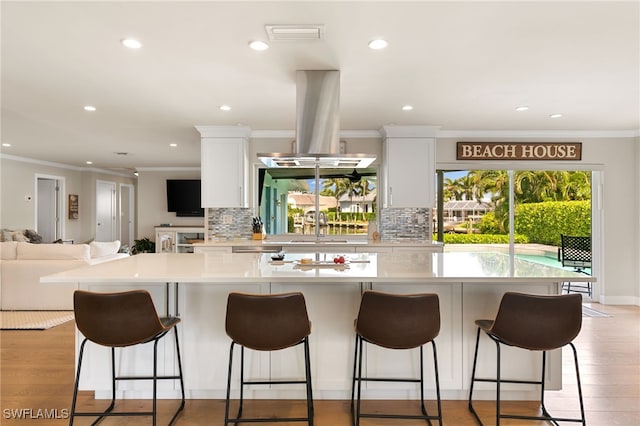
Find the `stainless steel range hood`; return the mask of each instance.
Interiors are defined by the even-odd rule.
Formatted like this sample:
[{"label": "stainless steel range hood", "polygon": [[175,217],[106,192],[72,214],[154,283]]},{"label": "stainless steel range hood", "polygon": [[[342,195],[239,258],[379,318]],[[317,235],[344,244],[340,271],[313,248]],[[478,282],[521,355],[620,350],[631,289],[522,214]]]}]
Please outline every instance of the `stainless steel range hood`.
[{"label": "stainless steel range hood", "polygon": [[296,79],[296,140],[294,153],[257,153],[259,159],[269,167],[288,167],[307,168],[315,166],[337,168],[361,168],[369,166],[375,159],[372,155],[364,154],[348,154],[340,153],[339,124],[340,71],[334,70],[302,70],[297,72]]}]

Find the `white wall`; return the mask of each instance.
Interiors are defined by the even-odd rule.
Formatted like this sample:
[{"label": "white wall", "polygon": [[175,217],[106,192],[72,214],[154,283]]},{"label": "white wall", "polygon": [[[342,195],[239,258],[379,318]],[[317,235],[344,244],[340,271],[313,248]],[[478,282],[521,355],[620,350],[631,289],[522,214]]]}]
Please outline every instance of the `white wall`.
[{"label": "white wall", "polygon": [[[49,175],[64,178],[65,188],[64,201],[68,200],[68,194],[79,194],[79,220],[69,220],[66,211],[66,207],[63,215],[64,223],[64,238],[80,242],[88,241],[95,236],[95,193],[96,179],[136,185],[135,177],[128,177],[118,174],[113,174],[101,171],[56,164],[3,155],[0,159],[0,228],[15,229],[36,229],[35,216],[35,195],[36,175]],[[32,201],[25,201],[25,195],[32,195]]]},{"label": "white wall", "polygon": [[[587,167],[590,165],[603,171],[603,210],[604,274],[600,282],[603,289],[602,303],[621,304],[640,304],[640,274],[638,266],[640,253],[639,217],[640,195],[639,169],[640,165],[640,155],[638,151],[640,143],[640,137],[630,138],[579,138],[582,144],[582,160],[578,165]],[[449,167],[458,164],[461,169],[471,169],[486,166],[487,162],[470,163],[456,161],[456,142],[468,140],[477,141],[500,141],[500,138],[438,138],[436,146],[437,168]],[[543,163],[515,163],[513,167],[524,168],[542,165]],[[532,141],[532,139],[519,139],[511,137],[508,141]],[[507,162],[499,162],[496,167],[509,167]],[[558,136],[546,140],[563,141]],[[544,141],[544,138],[535,138],[535,141]],[[572,138],[568,141],[576,142],[577,138]],[[576,166],[574,161],[570,166]]]},{"label": "white wall", "polygon": [[138,169],[138,186],[136,194],[137,200],[137,225],[136,239],[147,237],[152,240],[156,239],[154,227],[163,224],[170,224],[176,226],[205,226],[205,218],[177,217],[175,213],[167,211],[166,184],[166,179],[200,179],[200,172],[199,168],[168,168],[160,170],[156,169]]}]

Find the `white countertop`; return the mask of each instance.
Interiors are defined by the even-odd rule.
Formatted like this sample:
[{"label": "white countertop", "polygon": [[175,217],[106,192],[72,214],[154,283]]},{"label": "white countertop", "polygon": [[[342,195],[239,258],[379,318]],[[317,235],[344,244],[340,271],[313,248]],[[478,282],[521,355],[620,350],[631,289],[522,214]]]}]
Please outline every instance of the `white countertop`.
[{"label": "white countertop", "polygon": [[441,250],[444,247],[442,243],[431,241],[426,241],[411,239],[377,241],[365,239],[341,238],[337,236],[323,237],[318,240],[286,239],[269,238],[262,240],[230,239],[208,240],[202,243],[197,243],[198,246],[208,247],[251,246],[249,247],[262,246],[269,246],[280,245],[289,250],[295,251],[296,246],[306,247],[311,246],[355,246],[360,247],[364,246],[377,247],[420,247],[437,248]]},{"label": "white countertop", "polygon": [[42,277],[41,283],[66,283],[70,282],[89,283],[134,283],[168,282],[191,283],[292,282],[428,282],[432,283],[459,282],[478,282],[493,283],[523,281],[558,282],[563,281],[595,281],[594,277],[515,258],[512,267],[508,255],[496,253],[449,252],[445,253],[408,252],[404,253],[351,253],[346,257],[348,264],[344,267],[305,267],[298,266],[297,261],[302,258],[311,258],[315,261],[332,261],[334,255],[327,253],[305,254],[287,253],[284,263],[278,264],[271,261],[270,254],[242,254],[220,253],[184,254],[171,253],[155,254],[141,254],[102,264],[83,267]]}]

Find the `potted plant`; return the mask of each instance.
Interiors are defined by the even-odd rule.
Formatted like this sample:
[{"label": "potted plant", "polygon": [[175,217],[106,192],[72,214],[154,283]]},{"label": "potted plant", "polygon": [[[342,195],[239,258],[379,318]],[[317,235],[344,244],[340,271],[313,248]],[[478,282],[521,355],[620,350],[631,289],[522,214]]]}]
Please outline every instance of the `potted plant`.
[{"label": "potted plant", "polygon": [[155,253],[155,242],[151,241],[148,237],[143,237],[145,238],[135,240],[133,245],[131,249],[131,254],[133,255],[141,253]]}]

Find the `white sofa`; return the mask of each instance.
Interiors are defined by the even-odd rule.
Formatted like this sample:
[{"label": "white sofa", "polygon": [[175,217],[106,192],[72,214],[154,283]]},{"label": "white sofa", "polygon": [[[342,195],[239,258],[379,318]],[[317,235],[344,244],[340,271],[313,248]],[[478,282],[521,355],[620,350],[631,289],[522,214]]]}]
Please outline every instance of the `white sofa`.
[{"label": "white sofa", "polygon": [[1,249],[0,280],[0,310],[73,310],[73,293],[76,288],[75,283],[50,285],[40,283],[40,277],[51,274],[87,265],[95,264],[113,260],[128,256],[128,254],[117,253],[120,246],[120,242],[80,244],[33,244],[25,242],[8,241],[0,243]]}]

